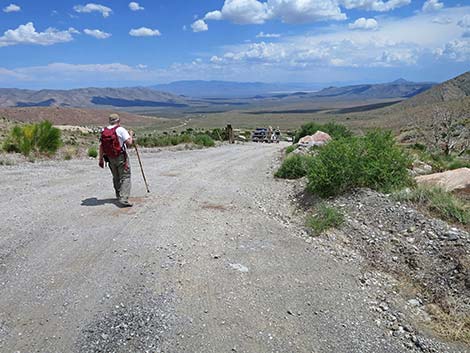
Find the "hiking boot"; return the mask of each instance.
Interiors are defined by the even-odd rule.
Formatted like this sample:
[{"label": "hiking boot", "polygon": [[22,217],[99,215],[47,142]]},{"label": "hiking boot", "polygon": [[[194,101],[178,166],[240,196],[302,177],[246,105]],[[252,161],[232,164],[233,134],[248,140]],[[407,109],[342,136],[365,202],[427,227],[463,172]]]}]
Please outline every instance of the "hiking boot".
[{"label": "hiking boot", "polygon": [[127,200],[119,200],[119,206],[122,207],[132,207],[133,205]]}]

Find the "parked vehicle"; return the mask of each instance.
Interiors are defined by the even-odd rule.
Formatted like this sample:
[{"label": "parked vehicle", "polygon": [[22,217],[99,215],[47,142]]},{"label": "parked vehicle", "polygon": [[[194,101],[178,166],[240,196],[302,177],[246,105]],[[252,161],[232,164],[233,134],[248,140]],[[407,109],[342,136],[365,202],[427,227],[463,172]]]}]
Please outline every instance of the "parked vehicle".
[{"label": "parked vehicle", "polygon": [[252,141],[255,142],[271,142],[269,141],[268,140],[268,129],[266,128],[256,128],[252,133]]}]

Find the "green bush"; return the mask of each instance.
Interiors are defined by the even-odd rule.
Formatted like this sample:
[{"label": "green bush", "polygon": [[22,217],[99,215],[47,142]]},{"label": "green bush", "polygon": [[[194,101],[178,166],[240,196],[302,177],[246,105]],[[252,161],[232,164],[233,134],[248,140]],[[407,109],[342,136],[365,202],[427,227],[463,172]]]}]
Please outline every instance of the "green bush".
[{"label": "green bush", "polygon": [[275,177],[286,179],[297,179],[306,176],[310,165],[312,164],[313,157],[309,155],[303,155],[293,154],[285,158],[282,164],[275,174]]},{"label": "green bush", "polygon": [[336,208],[330,207],[325,204],[320,204],[317,209],[315,214],[307,218],[307,226],[310,227],[315,235],[319,235],[325,231],[331,228],[335,228],[341,226],[344,221],[344,215],[338,210]]},{"label": "green bush", "polygon": [[292,145],[291,145],[286,148],[285,153],[288,154],[292,153],[293,151],[297,149],[298,145],[296,144]]},{"label": "green bush", "polygon": [[352,133],[349,129],[342,125],[334,123],[321,124],[313,122],[302,125],[300,130],[295,134],[294,142],[298,142],[302,137],[316,133],[318,131],[322,131],[329,134],[333,139],[338,139],[352,137]]},{"label": "green bush", "polygon": [[96,147],[94,146],[93,146],[88,149],[87,153],[89,157],[96,158],[98,155],[98,151]]},{"label": "green bush", "polygon": [[447,168],[448,170],[452,170],[462,168],[470,168],[470,161],[458,160],[456,159],[447,165]]},{"label": "green bush", "polygon": [[213,147],[215,144],[214,140],[209,136],[204,134],[202,135],[196,135],[193,140],[193,141],[195,144],[207,147]]},{"label": "green bush", "polygon": [[470,206],[452,194],[442,189],[423,186],[419,186],[413,189],[407,189],[393,194],[394,198],[399,201],[409,201],[426,208],[440,218],[446,221],[458,222],[462,224],[470,224]]},{"label": "green bush", "polygon": [[169,135],[170,134],[165,134],[161,136],[145,136],[139,137],[137,141],[138,145],[145,147],[157,147],[174,146],[178,145],[182,143],[195,143],[195,144],[207,147],[211,147],[215,145],[214,141],[209,135],[203,134],[192,135],[188,130],[179,135],[175,134]]},{"label": "green bush", "polygon": [[228,140],[228,136],[225,129],[215,128],[211,131],[208,131],[206,134],[210,136],[213,140],[221,141]]},{"label": "green bush", "polygon": [[427,152],[418,152],[417,155],[418,159],[430,165],[434,172],[442,172],[447,170],[451,170],[465,167],[470,168],[470,160],[454,155],[446,155],[442,153],[436,153],[432,154]]},{"label": "green bush", "polygon": [[62,144],[60,130],[56,128],[48,121],[44,121],[34,124],[29,124],[21,126],[14,126],[10,132],[8,137],[3,144],[3,149],[8,152],[19,152],[28,157],[32,151],[50,154],[54,154]]},{"label": "green bush", "polygon": [[332,141],[320,149],[310,166],[308,174],[308,190],[323,197],[340,194],[356,187],[366,187],[387,192],[411,184],[411,180],[407,168],[411,166],[411,160],[401,148],[397,146],[391,133],[375,131],[368,134],[364,137],[351,137]]},{"label": "green bush", "polygon": [[61,145],[61,131],[53,126],[51,122],[47,121],[43,121],[35,125],[36,142],[36,146],[40,152],[47,153],[55,153]]}]

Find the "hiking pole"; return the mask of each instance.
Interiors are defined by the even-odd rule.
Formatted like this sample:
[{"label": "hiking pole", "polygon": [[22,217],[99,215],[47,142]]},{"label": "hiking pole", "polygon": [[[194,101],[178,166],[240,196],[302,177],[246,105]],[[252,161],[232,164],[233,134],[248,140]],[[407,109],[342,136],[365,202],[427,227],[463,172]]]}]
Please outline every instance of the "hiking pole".
[{"label": "hiking pole", "polygon": [[143,178],[144,182],[146,187],[147,193],[151,193],[150,192],[146,178],[144,172],[143,167],[140,156],[137,146],[138,145],[134,143],[134,145],[136,153],[139,163]]}]

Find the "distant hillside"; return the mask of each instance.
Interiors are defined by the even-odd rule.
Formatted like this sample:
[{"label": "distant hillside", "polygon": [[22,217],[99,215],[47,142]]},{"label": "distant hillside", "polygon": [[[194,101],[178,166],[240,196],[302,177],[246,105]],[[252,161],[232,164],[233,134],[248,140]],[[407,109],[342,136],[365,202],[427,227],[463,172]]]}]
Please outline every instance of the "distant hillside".
[{"label": "distant hillside", "polygon": [[[35,122],[43,120],[48,120],[57,125],[73,125],[82,126],[87,125],[104,126],[108,121],[109,115],[114,112],[110,110],[90,109],[67,108],[59,107],[25,107],[21,108],[0,108],[0,116],[13,121],[22,122]],[[123,122],[126,126],[140,126],[153,123],[156,119],[123,112],[118,112]]]},{"label": "distant hillside", "polygon": [[[436,109],[444,109],[452,112],[457,116],[470,116],[470,72],[465,73],[447,81],[437,85],[411,98],[387,107],[365,113],[360,113],[360,117],[370,121],[370,126],[386,127],[398,130],[406,129],[418,125],[427,125],[431,122]],[[357,115],[351,114],[348,119],[354,120]]]},{"label": "distant hillside", "polygon": [[435,86],[425,92],[420,94],[405,102],[401,105],[408,106],[415,106],[445,102],[462,99],[470,96],[470,71],[458,76],[443,83]]},{"label": "distant hillside", "polygon": [[214,81],[193,80],[187,81],[178,81],[166,84],[162,84],[151,86],[151,88],[176,94],[200,98],[247,98],[258,95],[265,95],[274,94],[277,92],[314,91],[320,88],[319,84],[305,83],[273,83],[251,82]]},{"label": "distant hillside", "polygon": [[434,83],[415,83],[400,79],[389,83],[377,84],[366,84],[341,87],[330,87],[314,93],[310,94],[311,97],[324,98],[349,99],[374,99],[397,98],[409,98],[428,90],[436,84]]},{"label": "distant hillside", "polygon": [[147,88],[82,88],[84,89],[62,90],[42,90],[0,89],[0,107],[49,107],[53,106],[90,108],[97,107],[118,107],[122,108],[129,107],[183,107],[187,106],[186,102],[183,98],[170,93],[162,92]]}]

